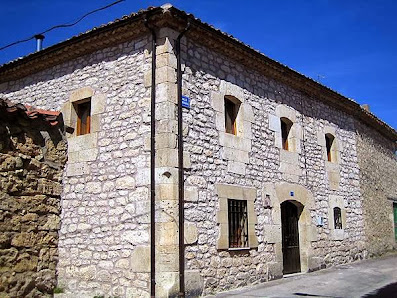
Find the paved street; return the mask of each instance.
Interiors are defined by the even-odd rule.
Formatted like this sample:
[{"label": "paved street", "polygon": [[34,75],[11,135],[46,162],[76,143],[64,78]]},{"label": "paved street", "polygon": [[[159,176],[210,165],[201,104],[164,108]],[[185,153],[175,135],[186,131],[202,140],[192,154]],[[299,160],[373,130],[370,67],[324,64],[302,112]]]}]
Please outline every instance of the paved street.
[{"label": "paved street", "polygon": [[213,297],[221,298],[222,297],[365,297],[369,298],[376,297],[386,297],[390,298],[397,297],[397,254],[387,256],[377,259],[367,260],[344,265],[341,265],[311,273],[294,275],[282,279],[240,289],[221,293]]}]

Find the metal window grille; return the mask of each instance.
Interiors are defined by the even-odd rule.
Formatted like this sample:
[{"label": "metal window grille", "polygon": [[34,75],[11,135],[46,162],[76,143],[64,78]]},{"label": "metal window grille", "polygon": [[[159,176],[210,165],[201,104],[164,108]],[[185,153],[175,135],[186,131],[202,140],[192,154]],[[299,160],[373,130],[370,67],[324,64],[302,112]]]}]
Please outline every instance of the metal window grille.
[{"label": "metal window grille", "polygon": [[248,247],[248,228],[247,205],[247,200],[236,200],[228,199],[228,211],[229,233],[229,248],[237,248]]},{"label": "metal window grille", "polygon": [[334,210],[334,223],[335,229],[342,229],[342,224],[341,209],[339,207],[335,207]]}]

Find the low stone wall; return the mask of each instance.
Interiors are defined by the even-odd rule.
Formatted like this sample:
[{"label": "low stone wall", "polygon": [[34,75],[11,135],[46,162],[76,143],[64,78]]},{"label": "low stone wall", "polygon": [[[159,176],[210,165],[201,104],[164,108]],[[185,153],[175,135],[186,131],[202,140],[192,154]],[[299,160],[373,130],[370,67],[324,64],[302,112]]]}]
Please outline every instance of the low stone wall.
[{"label": "low stone wall", "polygon": [[0,105],[0,297],[34,297],[51,296],[56,283],[56,269],[57,259],[58,231],[60,223],[60,199],[63,168],[66,161],[66,142],[57,125],[53,126],[43,119],[30,119],[22,109],[10,113]]}]

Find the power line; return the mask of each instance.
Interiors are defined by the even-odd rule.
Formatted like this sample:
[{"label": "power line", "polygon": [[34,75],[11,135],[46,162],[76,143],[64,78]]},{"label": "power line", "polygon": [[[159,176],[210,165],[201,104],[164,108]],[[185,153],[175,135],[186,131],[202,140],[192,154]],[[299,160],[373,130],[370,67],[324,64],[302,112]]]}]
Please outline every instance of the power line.
[{"label": "power line", "polygon": [[35,36],[39,35],[43,35],[55,29],[60,28],[72,27],[81,21],[88,16],[94,13],[108,8],[112,6],[121,2],[126,1],[124,0],[119,0],[100,8],[96,9],[85,14],[76,21],[72,23],[66,24],[57,25],[50,28],[42,32],[25,39],[17,41],[7,45],[0,48],[0,51],[20,43],[26,42],[35,38]]}]

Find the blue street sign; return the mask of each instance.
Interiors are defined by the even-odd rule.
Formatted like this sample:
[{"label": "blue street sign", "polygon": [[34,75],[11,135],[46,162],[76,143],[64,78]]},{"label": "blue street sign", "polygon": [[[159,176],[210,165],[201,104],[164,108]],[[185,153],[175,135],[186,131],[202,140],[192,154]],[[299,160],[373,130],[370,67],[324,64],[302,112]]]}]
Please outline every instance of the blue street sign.
[{"label": "blue street sign", "polygon": [[190,98],[189,98],[186,96],[182,96],[182,107],[189,109],[190,109]]}]

